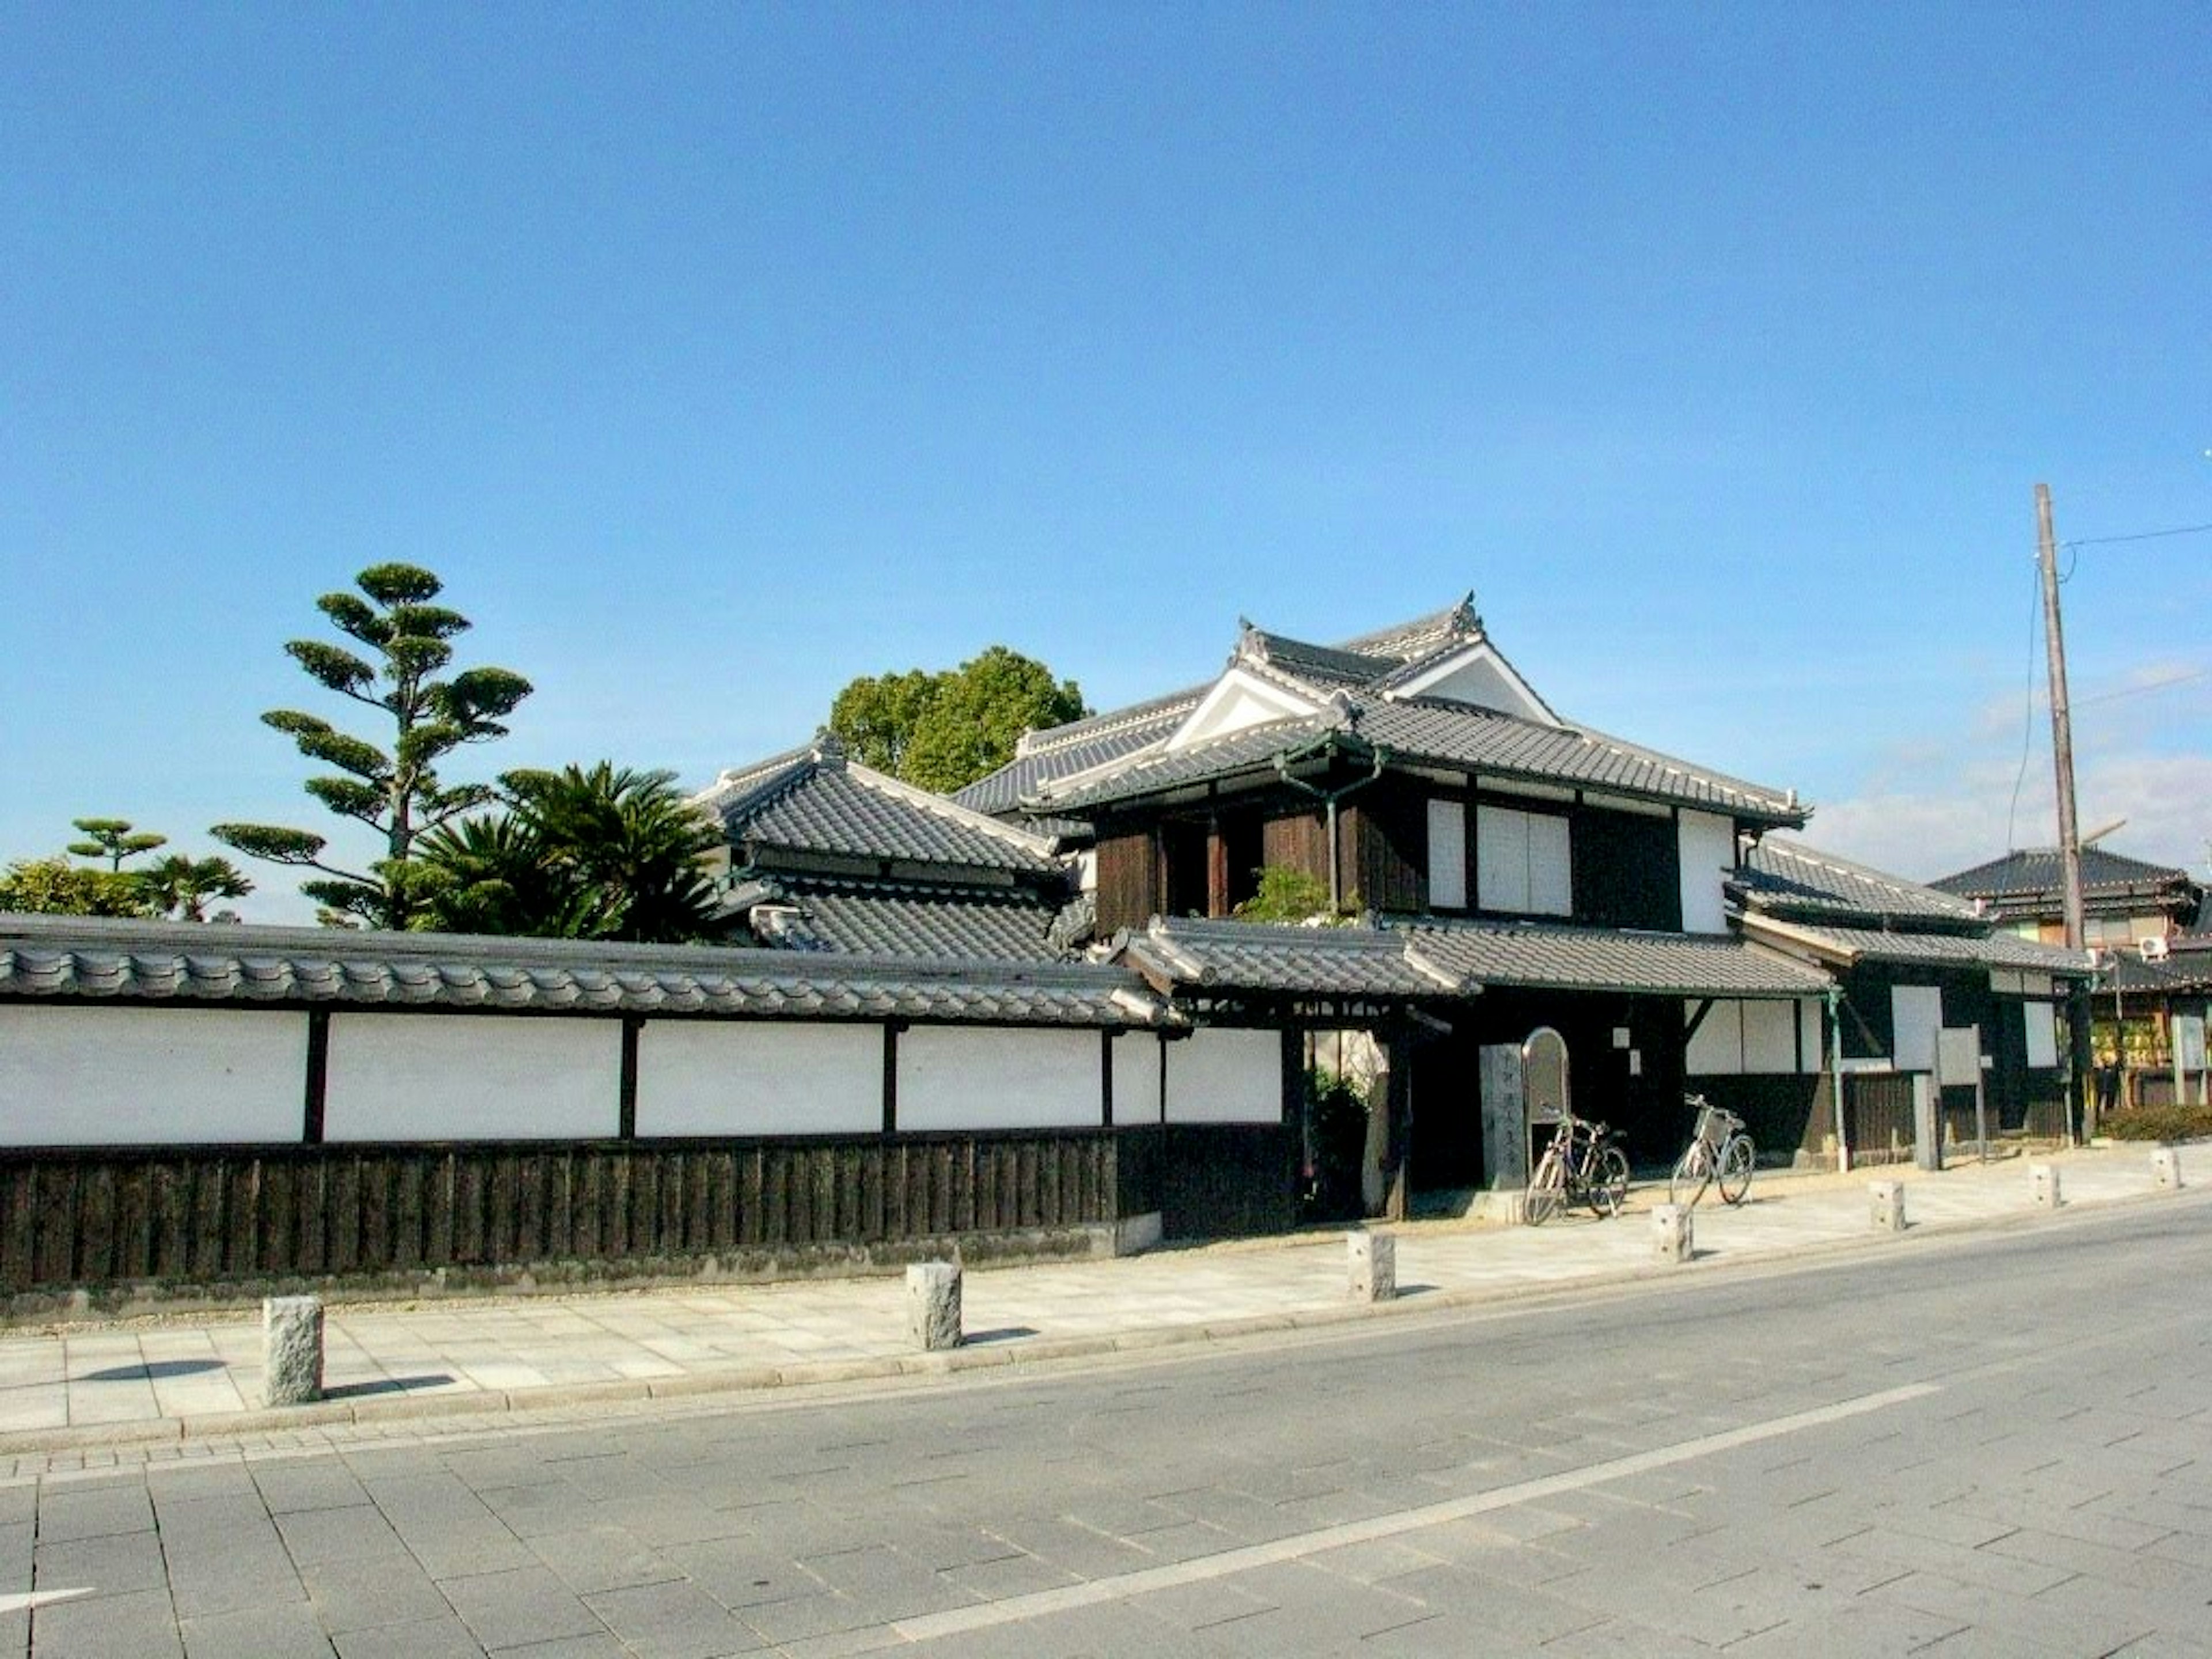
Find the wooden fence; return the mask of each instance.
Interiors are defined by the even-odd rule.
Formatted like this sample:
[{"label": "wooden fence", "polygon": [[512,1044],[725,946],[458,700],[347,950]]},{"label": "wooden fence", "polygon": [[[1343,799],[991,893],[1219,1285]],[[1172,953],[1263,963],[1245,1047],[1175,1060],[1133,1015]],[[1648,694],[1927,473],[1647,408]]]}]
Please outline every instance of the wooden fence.
[{"label": "wooden fence", "polygon": [[0,1154],[0,1295],[60,1288],[357,1278],[585,1262],[641,1267],[682,1257],[799,1255],[815,1249],[1109,1224],[1158,1203],[1139,1193],[1126,1206],[1117,1181],[1115,1132],[1095,1130],[756,1142],[558,1142],[401,1146],[103,1149]]}]

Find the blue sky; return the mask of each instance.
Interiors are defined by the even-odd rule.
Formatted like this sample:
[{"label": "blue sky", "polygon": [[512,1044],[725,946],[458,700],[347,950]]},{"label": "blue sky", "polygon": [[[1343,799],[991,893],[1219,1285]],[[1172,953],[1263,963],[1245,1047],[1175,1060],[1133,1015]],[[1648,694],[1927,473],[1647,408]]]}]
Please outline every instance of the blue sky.
[{"label": "blue sky", "polygon": [[[2212,830],[2212,536],[2101,539],[2212,522],[2212,13],[2201,5],[1985,6],[67,7],[0,4],[0,859],[53,850],[76,815],[123,815],[204,851],[206,823],[242,817],[345,832],[298,791],[307,765],[256,716],[281,705],[342,715],[281,652],[319,623],[312,599],[384,559],[429,565],[477,626],[463,653],[535,681],[510,739],[448,773],[597,759],[673,769],[687,785],[805,739],[854,675],[956,663],[998,641],[1043,659],[1103,707],[1206,678],[1225,658],[1241,614],[1286,634],[1332,639],[1475,595],[1497,640],[1568,716],[1811,799],[1816,843],[1922,878],[2054,836],[2033,581],[2033,483],[2051,484],[2063,540],[2084,830],[2124,815],[2114,848],[2204,871]],[[256,915],[300,916],[286,872],[264,868]]]}]

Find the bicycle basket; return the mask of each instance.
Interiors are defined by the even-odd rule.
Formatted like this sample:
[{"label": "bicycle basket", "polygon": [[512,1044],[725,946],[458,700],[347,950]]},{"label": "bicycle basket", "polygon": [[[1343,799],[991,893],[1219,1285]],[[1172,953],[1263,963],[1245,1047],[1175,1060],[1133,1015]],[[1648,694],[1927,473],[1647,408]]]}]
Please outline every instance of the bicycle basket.
[{"label": "bicycle basket", "polygon": [[1717,1152],[1729,1137],[1743,1127],[1744,1119],[1725,1108],[1707,1104],[1700,1109],[1696,1133],[1698,1138]]}]

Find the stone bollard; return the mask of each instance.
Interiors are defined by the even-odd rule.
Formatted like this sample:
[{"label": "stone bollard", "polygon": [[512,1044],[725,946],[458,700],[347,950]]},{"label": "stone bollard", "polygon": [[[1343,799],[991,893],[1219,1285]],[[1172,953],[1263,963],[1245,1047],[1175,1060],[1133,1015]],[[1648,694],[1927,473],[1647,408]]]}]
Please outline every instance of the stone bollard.
[{"label": "stone bollard", "polygon": [[2062,1204],[2060,1172],[2057,1167],[2050,1164],[2034,1164],[2029,1170],[2033,1201],[2037,1206],[2055,1209]]},{"label": "stone bollard", "polygon": [[1347,1235],[1348,1294],[1354,1302],[1372,1303],[1394,1300],[1396,1293],[1395,1263],[1395,1237],[1386,1232],[1354,1232]]},{"label": "stone bollard", "polygon": [[324,1367],[324,1310],[319,1298],[311,1295],[265,1297],[263,1303],[264,1358],[263,1404],[273,1407],[311,1403],[322,1398]]},{"label": "stone bollard", "polygon": [[2178,1190],[2184,1185],[2178,1147],[2159,1147],[2153,1151],[2151,1159],[2155,1186],[2161,1190]]},{"label": "stone bollard", "polygon": [[910,1264],[906,1270],[907,1308],[909,1336],[917,1346],[928,1352],[959,1347],[963,1339],[962,1304],[962,1273],[957,1264],[945,1262]]},{"label": "stone bollard", "polygon": [[1876,1231],[1902,1233],[1906,1228],[1905,1188],[1904,1182],[1892,1179],[1875,1181],[1869,1184],[1871,1222]]},{"label": "stone bollard", "polygon": [[1678,1263],[1689,1261],[1694,1254],[1692,1214],[1690,1207],[1672,1204],[1656,1205],[1652,1210],[1655,1252],[1661,1261]]}]

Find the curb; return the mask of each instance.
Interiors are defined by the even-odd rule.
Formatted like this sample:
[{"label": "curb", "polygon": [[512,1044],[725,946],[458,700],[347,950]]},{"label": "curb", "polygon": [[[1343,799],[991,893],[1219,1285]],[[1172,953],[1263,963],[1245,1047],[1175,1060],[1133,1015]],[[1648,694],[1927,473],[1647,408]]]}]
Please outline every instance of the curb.
[{"label": "curb", "polygon": [[329,1399],[299,1406],[0,1432],[0,1455],[32,1455],[46,1453],[168,1446],[332,1427],[372,1428],[437,1419],[514,1416],[598,1405],[627,1406],[852,1383],[929,1378],[1197,1346],[1233,1343],[1288,1333],[1324,1331],[1376,1320],[1515,1304],[1534,1304],[1596,1290],[1684,1281],[1685,1267],[1701,1276],[1892,1250],[1916,1241],[2021,1231],[2098,1212],[2181,1198],[2212,1199],[2212,1186],[2067,1201],[2057,1213],[2031,1207],[2008,1213],[1911,1224],[1901,1236],[1869,1233],[1748,1255],[1701,1251],[1688,1263],[1607,1269],[1548,1281],[1433,1290],[1377,1303],[1318,1304],[1310,1309],[1010,1344],[994,1342],[939,1352],[740,1367],[647,1379],[619,1379],[391,1398]]}]

